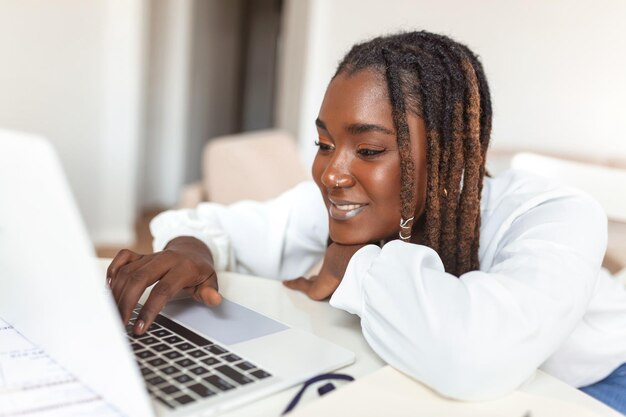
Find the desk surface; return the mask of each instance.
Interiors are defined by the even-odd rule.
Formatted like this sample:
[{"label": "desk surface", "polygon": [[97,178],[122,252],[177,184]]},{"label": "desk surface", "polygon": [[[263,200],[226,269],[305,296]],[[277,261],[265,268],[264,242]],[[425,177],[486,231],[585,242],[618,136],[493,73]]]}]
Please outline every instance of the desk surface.
[{"label": "desk surface", "polygon": [[[358,379],[383,367],[385,363],[371,350],[361,333],[359,317],[331,307],[327,302],[318,302],[308,299],[304,294],[287,289],[278,281],[231,273],[220,273],[219,278],[219,289],[222,295],[229,299],[296,328],[310,332],[353,351],[357,357],[353,364],[341,369],[341,373],[347,373]],[[537,371],[535,377],[519,390],[530,394],[546,396],[582,405],[599,415],[616,417],[621,415],[601,403],[559,380],[541,371]],[[257,416],[278,416],[300,388],[294,387],[222,415],[230,417]],[[317,393],[310,389],[309,396],[305,395],[300,403],[317,400]],[[108,260],[101,260],[101,265],[105,270],[108,265]]]}]

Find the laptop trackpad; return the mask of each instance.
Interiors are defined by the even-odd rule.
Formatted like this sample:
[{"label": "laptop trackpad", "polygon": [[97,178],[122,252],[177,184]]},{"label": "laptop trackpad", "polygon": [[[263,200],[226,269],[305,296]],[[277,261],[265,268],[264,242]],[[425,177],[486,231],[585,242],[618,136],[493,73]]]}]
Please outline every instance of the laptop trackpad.
[{"label": "laptop trackpad", "polygon": [[211,340],[215,340],[228,345],[235,344],[288,329],[285,325],[231,301],[224,299],[218,307],[208,307],[192,299],[188,298],[170,301],[162,310],[162,314],[202,334]]}]

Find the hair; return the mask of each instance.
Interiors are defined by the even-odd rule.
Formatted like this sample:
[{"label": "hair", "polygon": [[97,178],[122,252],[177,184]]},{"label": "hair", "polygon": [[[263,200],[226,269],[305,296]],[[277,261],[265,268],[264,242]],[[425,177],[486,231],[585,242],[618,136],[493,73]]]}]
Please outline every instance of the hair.
[{"label": "hair", "polygon": [[[408,219],[415,215],[417,200],[415,193],[416,174],[411,152],[409,131],[406,114],[408,110],[422,118],[426,126],[427,182],[423,243],[439,253],[446,271],[458,276],[469,271],[479,269],[480,201],[485,172],[485,157],[491,134],[492,113],[489,89],[482,66],[477,57],[469,48],[445,36],[422,31],[379,37],[354,46],[340,63],[334,77],[342,73],[352,74],[365,69],[371,69],[385,75],[400,156],[401,185],[401,218]],[[417,222],[411,220],[409,227],[414,228]]]}]

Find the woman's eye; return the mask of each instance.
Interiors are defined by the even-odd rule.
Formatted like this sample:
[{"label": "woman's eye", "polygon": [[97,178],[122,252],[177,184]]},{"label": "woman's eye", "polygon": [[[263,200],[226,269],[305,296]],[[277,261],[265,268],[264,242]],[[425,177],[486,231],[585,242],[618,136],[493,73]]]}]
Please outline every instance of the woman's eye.
[{"label": "woman's eye", "polygon": [[315,141],[315,145],[319,148],[320,151],[330,151],[334,149],[334,146],[329,144],[318,141]]},{"label": "woman's eye", "polygon": [[384,150],[380,149],[374,149],[362,148],[364,149],[360,149],[357,151],[360,156],[368,158],[374,157],[384,152]]}]

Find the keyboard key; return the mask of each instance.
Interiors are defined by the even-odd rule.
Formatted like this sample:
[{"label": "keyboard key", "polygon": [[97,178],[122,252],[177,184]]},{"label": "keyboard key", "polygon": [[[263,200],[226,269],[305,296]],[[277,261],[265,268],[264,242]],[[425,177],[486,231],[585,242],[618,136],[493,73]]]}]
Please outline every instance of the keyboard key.
[{"label": "keyboard key", "polygon": [[184,394],[184,395],[177,397],[174,400],[183,405],[194,401],[193,398],[188,395]]},{"label": "keyboard key", "polygon": [[263,370],[259,369],[250,373],[252,375],[260,379],[263,379],[271,376],[272,375]]},{"label": "keyboard key", "polygon": [[189,373],[190,372],[196,375],[203,375],[209,372],[209,370],[201,366],[199,366],[189,369]]},{"label": "keyboard key", "polygon": [[188,388],[199,396],[203,398],[205,398],[216,394],[216,393],[207,387],[199,383],[189,386]]},{"label": "keyboard key", "polygon": [[175,351],[171,351],[171,352],[164,353],[163,355],[169,359],[172,360],[179,358],[183,356],[180,352]]},{"label": "keyboard key", "polygon": [[155,367],[157,367],[166,364],[167,362],[161,358],[157,358],[147,361],[147,363]]},{"label": "keyboard key", "polygon": [[195,347],[189,343],[185,342],[174,346],[176,348],[180,350],[185,351],[196,348]]},{"label": "keyboard key", "polygon": [[158,376],[154,376],[154,377],[146,379],[147,380],[145,381],[151,385],[158,385],[163,383],[166,382],[163,378]]},{"label": "keyboard key", "polygon": [[190,356],[197,358],[200,358],[208,355],[208,353],[200,349],[198,349],[193,351],[187,352]]},{"label": "keyboard key", "polygon": [[158,369],[162,372],[162,373],[167,375],[171,375],[175,373],[179,372],[179,370],[177,367],[170,365]]},{"label": "keyboard key", "polygon": [[132,343],[131,346],[133,350],[134,351],[136,351],[144,348],[143,347],[141,344],[137,343]]},{"label": "keyboard key", "polygon": [[139,340],[144,344],[149,346],[154,344],[159,343],[159,340],[153,337],[149,336],[150,337],[142,338]]},{"label": "keyboard key", "polygon": [[172,334],[172,333],[164,329],[160,329],[153,332],[152,331],[152,335],[162,338],[168,336]]},{"label": "keyboard key", "polygon": [[218,364],[222,363],[221,362],[220,360],[214,357],[208,357],[210,358],[203,359],[200,361],[207,365],[212,366]]},{"label": "keyboard key", "polygon": [[232,354],[225,355],[221,358],[229,362],[235,362],[241,360],[241,358],[236,355],[231,353]]},{"label": "keyboard key", "polygon": [[154,323],[149,326],[148,331],[155,331],[161,328],[162,327],[155,323]]},{"label": "keyboard key", "polygon": [[162,339],[164,341],[170,344],[178,343],[183,341],[184,340],[179,337],[174,335]]},{"label": "keyboard key", "polygon": [[166,345],[161,343],[150,347],[157,352],[163,352],[170,349],[170,346]]},{"label": "keyboard key", "polygon": [[220,355],[227,352],[227,350],[222,347],[218,345],[213,345],[206,348],[208,350],[212,353],[218,355]]},{"label": "keyboard key", "polygon": [[144,376],[149,374],[153,372],[151,369],[145,367],[141,367],[140,370],[142,375]]},{"label": "keyboard key", "polygon": [[181,391],[180,390],[180,389],[173,385],[165,385],[160,388],[160,390],[166,394],[171,395]]},{"label": "keyboard key", "polygon": [[192,381],[192,379],[189,375],[183,374],[180,375],[173,378],[180,383],[186,383],[190,381]]},{"label": "keyboard key", "polygon": [[203,379],[215,387],[222,391],[227,391],[234,388],[234,386],[222,378],[216,375],[211,375]]},{"label": "keyboard key", "polygon": [[184,368],[188,368],[197,364],[193,361],[187,358],[185,358],[183,359],[175,362],[175,363],[180,366]]},{"label": "keyboard key", "polygon": [[213,343],[198,334],[183,326],[173,321],[166,317],[159,314],[154,321],[156,322],[165,328],[183,337],[192,343],[198,346],[206,346]]},{"label": "keyboard key", "polygon": [[136,356],[142,359],[146,359],[155,356],[155,353],[149,350],[146,350],[142,351],[136,352]]},{"label": "keyboard key", "polygon": [[232,380],[242,385],[252,382],[252,379],[242,374],[236,370],[227,365],[224,365],[214,368]]},{"label": "keyboard key", "polygon": [[245,371],[255,368],[255,365],[247,361],[245,361],[234,365],[238,368]]}]

